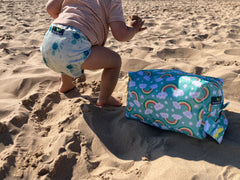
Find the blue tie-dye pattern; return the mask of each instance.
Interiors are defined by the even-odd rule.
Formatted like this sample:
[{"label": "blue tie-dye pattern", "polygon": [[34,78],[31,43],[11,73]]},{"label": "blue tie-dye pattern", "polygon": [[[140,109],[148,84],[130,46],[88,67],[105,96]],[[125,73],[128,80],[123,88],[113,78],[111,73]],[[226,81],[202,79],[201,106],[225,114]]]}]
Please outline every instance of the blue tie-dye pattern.
[{"label": "blue tie-dye pattern", "polygon": [[48,36],[52,29],[52,27],[51,25],[45,36]]},{"label": "blue tie-dye pattern", "polygon": [[77,33],[74,33],[72,34],[74,39],[72,42],[73,45],[74,43],[74,46],[77,42],[77,40],[79,40],[81,36]]},{"label": "blue tie-dye pattern", "polygon": [[74,68],[73,67],[72,65],[67,65],[66,68],[70,70]]},{"label": "blue tie-dye pattern", "polygon": [[[45,36],[45,38],[42,47],[43,51],[41,51],[44,58],[44,62],[48,67],[57,72],[64,74],[66,74],[73,77],[77,77],[81,76],[84,72],[81,68],[82,63],[86,60],[91,51],[91,42],[84,35],[81,31],[72,27],[60,25],[53,24],[49,29]],[[63,36],[59,36],[53,33],[52,32],[52,27],[55,26],[65,30],[65,32]]]},{"label": "blue tie-dye pattern", "polygon": [[53,43],[52,47],[53,51],[52,50],[52,55],[55,56],[55,52],[58,48],[58,44],[56,43],[57,42]]},{"label": "blue tie-dye pattern", "polygon": [[88,51],[84,51],[83,53],[85,57],[88,57],[90,52]]},{"label": "blue tie-dye pattern", "polygon": [[57,50],[58,49],[58,45],[55,41],[55,43],[53,43],[52,48],[53,50]]},{"label": "blue tie-dye pattern", "polygon": [[47,67],[48,65],[48,64],[45,57],[43,57],[43,60],[46,65]]},{"label": "blue tie-dye pattern", "polygon": [[78,42],[74,39],[73,41],[72,41],[73,46],[74,45]]},{"label": "blue tie-dye pattern", "polygon": [[79,39],[81,36],[77,33],[73,33],[74,40],[75,39]]}]

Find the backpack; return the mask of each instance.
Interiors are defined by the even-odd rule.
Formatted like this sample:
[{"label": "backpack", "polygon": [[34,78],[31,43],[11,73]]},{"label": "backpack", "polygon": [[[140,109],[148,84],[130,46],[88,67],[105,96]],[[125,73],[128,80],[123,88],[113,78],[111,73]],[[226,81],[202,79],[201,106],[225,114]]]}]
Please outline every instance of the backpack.
[{"label": "backpack", "polygon": [[219,143],[221,143],[226,129],[228,125],[228,121],[223,110],[228,104],[224,104],[224,97],[222,87],[223,83],[222,79],[218,78],[187,73],[179,70],[159,69],[151,69],[149,70],[142,70],[135,72],[129,72],[128,92],[127,97],[126,117],[132,119],[157,127],[164,130],[169,130],[186,134],[186,135],[201,139],[205,138],[207,134],[214,138]]}]

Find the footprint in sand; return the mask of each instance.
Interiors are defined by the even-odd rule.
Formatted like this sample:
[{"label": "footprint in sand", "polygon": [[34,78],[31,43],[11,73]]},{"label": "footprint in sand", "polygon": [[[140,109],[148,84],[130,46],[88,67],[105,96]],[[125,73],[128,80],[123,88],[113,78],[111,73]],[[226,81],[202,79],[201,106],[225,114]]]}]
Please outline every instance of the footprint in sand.
[{"label": "footprint in sand", "polygon": [[23,112],[18,112],[15,114],[14,112],[10,120],[11,124],[19,128],[20,128],[25,124],[28,122],[29,116],[27,113],[28,112],[21,111]]},{"label": "footprint in sand", "polygon": [[196,53],[196,50],[191,49],[187,48],[179,48],[173,49],[165,48],[162,50],[157,52],[157,56],[161,58],[162,59],[177,58],[189,58]]},{"label": "footprint in sand", "polygon": [[148,21],[143,24],[147,27],[152,27],[158,25],[154,20],[150,20]]},{"label": "footprint in sand", "polygon": [[[5,146],[9,146],[7,145],[13,144],[13,140],[11,136],[12,134],[8,131],[10,131],[6,124],[1,122],[0,123],[0,143],[4,145]],[[1,175],[1,171],[0,169],[0,173]],[[0,178],[1,180],[1,176],[0,174]],[[1,165],[0,168],[1,170]]]},{"label": "footprint in sand", "polygon": [[160,29],[165,30],[174,28],[175,26],[170,23],[162,23],[160,27]]},{"label": "footprint in sand", "polygon": [[40,95],[36,93],[31,95],[27,98],[25,98],[22,100],[22,104],[26,109],[31,110],[32,110],[32,108],[34,105],[39,96]]},{"label": "footprint in sand", "polygon": [[131,54],[133,56],[138,58],[143,59],[153,51],[153,48],[149,47],[135,47],[137,48],[133,48]]},{"label": "footprint in sand", "polygon": [[149,63],[145,61],[143,61],[139,59],[123,59],[123,64],[122,66],[125,71],[137,71],[144,68],[145,67],[150,64],[151,63]]},{"label": "footprint in sand", "polygon": [[5,179],[5,178],[9,173],[10,169],[15,166],[16,156],[16,151],[12,150],[5,150],[7,151],[2,151],[1,154],[2,156],[0,157],[1,161],[0,168],[0,179]]},{"label": "footprint in sand", "polygon": [[229,50],[225,50],[224,53],[228,55],[239,56],[240,56],[240,49],[227,49]]},{"label": "footprint in sand", "polygon": [[227,37],[228,38],[233,39],[237,40],[235,39],[240,39],[240,34],[230,33],[229,33]]},{"label": "footprint in sand", "polygon": [[[73,173],[73,168],[77,161],[76,154],[72,153],[70,154],[63,154],[59,155],[59,156],[55,161],[53,167],[49,172],[48,177],[50,177],[50,179],[71,179],[72,171]],[[67,163],[67,167],[66,165]]]},{"label": "footprint in sand", "polygon": [[7,132],[7,128],[8,129],[6,125],[4,123],[0,122],[0,133],[4,133]]},{"label": "footprint in sand", "polygon": [[45,97],[41,99],[41,101],[40,105],[37,106],[39,107],[34,107],[34,110],[33,115],[38,122],[41,121],[45,120],[48,115],[48,112],[51,111],[54,104],[58,104],[60,102],[61,98],[59,93],[58,92],[54,92],[50,94],[49,94]]}]

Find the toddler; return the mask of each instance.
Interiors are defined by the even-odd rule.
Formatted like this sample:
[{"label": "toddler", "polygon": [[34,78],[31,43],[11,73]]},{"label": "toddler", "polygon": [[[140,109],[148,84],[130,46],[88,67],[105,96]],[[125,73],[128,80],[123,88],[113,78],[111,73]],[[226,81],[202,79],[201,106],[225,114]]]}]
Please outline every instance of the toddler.
[{"label": "toddler", "polygon": [[137,16],[130,17],[130,25],[126,26],[123,14],[121,0],[49,0],[46,6],[48,14],[53,17],[54,20],[44,38],[41,48],[43,59],[46,65],[53,70],[61,74],[61,81],[59,91],[65,93],[74,88],[73,79],[82,75],[84,69],[92,70],[103,69],[101,80],[100,91],[99,97],[97,101],[97,106],[104,106],[108,105],[113,106],[121,106],[122,104],[120,100],[112,96],[112,93],[116,85],[121,66],[121,58],[119,54],[104,46],[110,28],[115,39],[119,41],[127,41],[133,38],[136,33],[145,29],[143,27],[144,21]]}]

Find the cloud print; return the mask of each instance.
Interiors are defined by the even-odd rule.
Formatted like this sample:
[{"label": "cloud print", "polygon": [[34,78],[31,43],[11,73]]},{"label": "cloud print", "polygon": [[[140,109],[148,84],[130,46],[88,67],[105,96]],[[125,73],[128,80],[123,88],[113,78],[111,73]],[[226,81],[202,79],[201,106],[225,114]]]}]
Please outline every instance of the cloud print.
[{"label": "cloud print", "polygon": [[206,121],[204,127],[204,131],[208,131],[210,127],[210,125],[208,121]]},{"label": "cloud print", "polygon": [[129,87],[134,87],[136,85],[135,81],[130,81],[129,83]]},{"label": "cloud print", "polygon": [[202,121],[200,120],[196,123],[196,127],[199,128],[201,125]]},{"label": "cloud print", "polygon": [[163,80],[163,78],[156,78],[155,81],[158,82],[159,82]]},{"label": "cloud print", "polygon": [[177,109],[181,109],[181,106],[178,102],[174,101],[173,102],[173,106]]},{"label": "cloud print", "polygon": [[140,105],[139,101],[135,100],[134,99],[134,103],[139,107],[140,107]]},{"label": "cloud print", "polygon": [[165,80],[168,81],[174,81],[176,79],[173,77],[169,77]]},{"label": "cloud print", "polygon": [[174,89],[173,96],[176,97],[183,96],[184,94],[183,90],[179,89],[175,90]]},{"label": "cloud print", "polygon": [[181,78],[185,80],[188,81],[192,78],[185,76]]},{"label": "cloud print", "polygon": [[139,84],[139,87],[142,89],[146,87],[148,85],[146,84]]},{"label": "cloud print", "polygon": [[148,76],[144,76],[144,79],[148,81],[150,81],[151,78]]},{"label": "cloud print", "polygon": [[190,92],[190,94],[188,94],[192,97],[190,98],[198,98],[200,96],[200,92]]},{"label": "cloud print", "polygon": [[160,99],[164,99],[169,95],[165,92],[161,92],[159,93],[158,93],[156,97]]},{"label": "cloud print", "polygon": [[193,118],[192,117],[192,113],[188,111],[183,112],[183,114],[189,119]]},{"label": "cloud print", "polygon": [[154,84],[150,86],[153,90],[154,89],[158,88],[158,85],[156,84]]},{"label": "cloud print", "polygon": [[182,117],[182,116],[177,114],[173,114],[172,117],[177,120],[181,119]]},{"label": "cloud print", "polygon": [[167,119],[169,115],[166,113],[160,113],[161,116],[166,119],[166,117]]},{"label": "cloud print", "polygon": [[153,112],[153,110],[149,109],[146,109],[145,112],[146,115],[154,113]]},{"label": "cloud print", "polygon": [[154,107],[156,111],[157,111],[163,108],[165,106],[163,104],[159,103],[157,103]]},{"label": "cloud print", "polygon": [[134,105],[131,101],[129,104],[132,108]]},{"label": "cloud print", "polygon": [[193,81],[192,84],[197,87],[201,87],[202,83],[201,85],[201,82],[197,81]]}]

